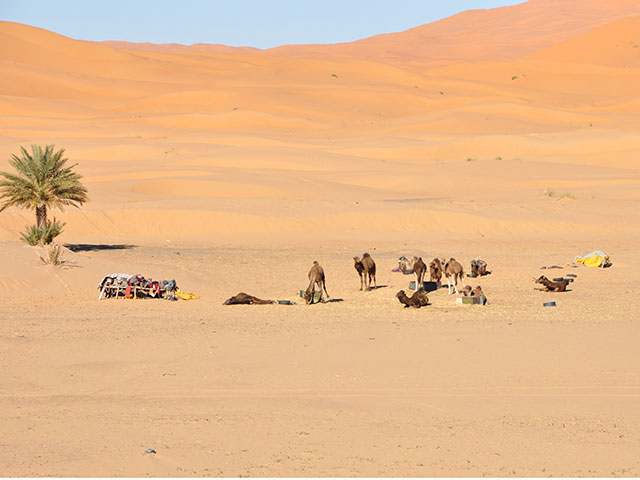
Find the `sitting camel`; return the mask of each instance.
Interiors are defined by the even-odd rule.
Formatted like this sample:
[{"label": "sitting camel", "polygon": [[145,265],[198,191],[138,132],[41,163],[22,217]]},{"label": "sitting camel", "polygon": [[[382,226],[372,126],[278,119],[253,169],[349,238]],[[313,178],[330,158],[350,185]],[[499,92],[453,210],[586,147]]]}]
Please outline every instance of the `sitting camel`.
[{"label": "sitting camel", "polygon": [[407,257],[403,255],[403,256],[399,257],[399,261],[398,259],[399,264],[398,268],[400,272],[405,273],[403,272],[408,272],[413,271],[413,260],[408,259]]},{"label": "sitting camel", "polygon": [[461,288],[461,292],[464,296],[477,297],[482,297],[483,299],[483,304],[487,304],[487,298],[486,296],[479,285],[474,288],[470,286],[465,286],[462,290]]},{"label": "sitting camel", "polygon": [[560,292],[565,292],[568,285],[569,281],[565,280],[559,281],[554,281],[556,282],[551,281],[544,276],[541,276],[534,282],[537,283],[543,284],[547,291]]},{"label": "sitting camel", "polygon": [[396,295],[400,303],[404,304],[405,308],[418,308],[428,305],[428,298],[424,288],[420,288],[410,297],[407,296],[404,290],[400,290]]},{"label": "sitting camel", "polygon": [[360,276],[360,280],[361,284],[360,289],[361,291],[366,286],[366,290],[371,290],[371,280],[373,279],[375,289],[377,287],[375,275],[376,275],[376,266],[374,261],[369,253],[364,253],[361,261],[358,257],[354,257],[354,266]]},{"label": "sitting camel", "polygon": [[317,261],[314,261],[308,275],[310,282],[305,292],[304,299],[307,304],[313,304],[313,301],[315,293],[315,286],[317,285],[319,289],[320,293],[320,301],[325,304],[325,300],[323,296],[323,288],[326,295],[326,297],[329,298],[328,292],[326,290],[325,280],[325,276],[324,271]]},{"label": "sitting camel", "polygon": [[451,259],[444,264],[443,272],[447,279],[448,287],[448,292],[450,296],[452,294],[451,289],[451,277],[453,277],[453,287],[456,294],[460,294],[457,288],[458,280],[461,280],[463,285],[465,284],[464,279],[464,273],[462,265],[453,258],[449,258]]},{"label": "sitting camel", "polygon": [[471,277],[475,277],[487,275],[487,263],[481,259],[471,260]]},{"label": "sitting camel", "polygon": [[273,304],[277,301],[269,300],[263,300],[242,292],[226,300],[222,305],[232,305],[245,304],[252,305]]},{"label": "sitting camel", "polygon": [[420,288],[423,288],[424,282],[424,278],[427,268],[421,257],[414,257],[413,262],[413,269],[416,279],[415,289],[416,293]]}]

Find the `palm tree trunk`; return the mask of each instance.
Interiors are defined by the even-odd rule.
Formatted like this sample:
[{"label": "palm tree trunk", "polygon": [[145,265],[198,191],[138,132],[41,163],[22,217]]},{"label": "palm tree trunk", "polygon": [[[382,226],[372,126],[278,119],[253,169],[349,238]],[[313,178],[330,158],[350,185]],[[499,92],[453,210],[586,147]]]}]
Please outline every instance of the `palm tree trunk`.
[{"label": "palm tree trunk", "polygon": [[36,206],[37,227],[41,229],[45,227],[47,223],[47,208],[45,204],[43,204]]}]

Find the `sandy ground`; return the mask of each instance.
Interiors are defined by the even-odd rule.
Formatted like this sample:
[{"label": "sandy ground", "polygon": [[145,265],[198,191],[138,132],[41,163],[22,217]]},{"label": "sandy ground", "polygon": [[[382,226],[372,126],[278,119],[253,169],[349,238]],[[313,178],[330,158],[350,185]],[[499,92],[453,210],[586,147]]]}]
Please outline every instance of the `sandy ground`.
[{"label": "sandy ground", "polygon": [[[631,302],[639,297],[636,240],[599,240],[616,253],[612,269],[539,270],[540,265],[563,263],[586,245],[575,239],[543,245],[499,240],[458,241],[426,237],[360,242],[325,241],[312,247],[253,247],[133,246],[123,249],[64,252],[70,269],[41,268],[58,279],[47,295],[10,299],[0,310],[0,361],[6,374],[0,383],[3,436],[0,470],[4,475],[107,476],[599,476],[640,474],[637,452],[640,445],[640,355],[636,346],[640,327]],[[393,297],[411,278],[391,271],[399,254],[454,255],[467,266],[471,251],[486,258],[493,274],[471,282],[481,284],[491,303],[486,306],[457,306],[445,289],[430,294],[432,305],[420,310],[405,310]],[[158,300],[96,300],[98,272],[122,271],[142,272],[155,278],[175,277],[184,290],[200,293],[200,300],[174,303]],[[306,284],[306,271],[315,258],[325,267],[331,303],[309,306],[221,306],[222,300],[242,290],[264,298],[295,299],[295,291]],[[378,263],[378,290],[361,293],[351,258],[365,246]],[[569,271],[578,275],[569,293],[557,294],[535,291],[532,277],[544,272],[556,276]],[[4,243],[3,250],[27,263],[34,253],[25,246]],[[557,308],[542,308],[542,302],[556,300]],[[142,455],[148,447],[157,450],[156,455]]]},{"label": "sandy ground", "polygon": [[[84,177],[91,201],[82,208],[50,213],[67,224],[59,242],[66,244],[63,269],[41,265],[42,250],[22,245],[18,233],[35,220],[32,212],[10,209],[0,214],[0,411],[0,474],[12,476],[638,476],[640,443],[638,323],[640,212],[640,96],[640,9],[634,0],[534,0],[508,8],[469,12],[404,32],[334,46],[287,46],[265,51],[247,48],[83,42],[25,25],[0,21],[0,73],[0,171],[22,145],[55,143]],[[484,257],[493,273],[479,281],[491,302],[486,306],[457,306],[444,290],[429,294],[433,304],[419,311],[402,309],[394,295],[410,278],[391,272],[401,254],[458,258],[468,270],[472,258]],[[103,275],[118,272],[175,279],[184,290],[201,295],[197,302],[97,301],[97,285]],[[322,305],[223,307],[221,301],[241,291],[264,298],[294,299],[314,259],[324,266],[332,302]],[[614,266],[608,270],[570,269],[579,276],[566,294],[535,291],[533,283],[544,265],[563,264],[594,248],[610,253]],[[378,290],[361,293],[351,257],[369,251],[379,265]],[[541,306],[556,299],[555,309]]]}]

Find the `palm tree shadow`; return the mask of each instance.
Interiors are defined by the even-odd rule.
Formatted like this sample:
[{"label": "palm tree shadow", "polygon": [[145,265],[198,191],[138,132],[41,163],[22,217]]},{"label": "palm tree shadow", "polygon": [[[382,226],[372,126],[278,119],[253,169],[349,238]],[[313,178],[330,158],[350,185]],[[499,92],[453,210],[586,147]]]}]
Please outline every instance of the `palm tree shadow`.
[{"label": "palm tree shadow", "polygon": [[63,245],[64,247],[73,252],[97,251],[112,250],[120,250],[137,248],[137,245],[127,244],[70,244],[68,243]]}]

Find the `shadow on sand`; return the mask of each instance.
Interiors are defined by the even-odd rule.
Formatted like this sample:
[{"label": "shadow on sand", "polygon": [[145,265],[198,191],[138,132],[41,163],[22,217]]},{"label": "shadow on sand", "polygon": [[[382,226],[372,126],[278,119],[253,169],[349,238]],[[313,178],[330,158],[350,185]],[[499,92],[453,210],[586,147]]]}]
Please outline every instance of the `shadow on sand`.
[{"label": "shadow on sand", "polygon": [[97,251],[110,250],[119,250],[136,248],[136,245],[124,244],[64,244],[63,246],[73,252]]},{"label": "shadow on sand", "polygon": [[387,285],[378,285],[374,287],[371,287],[364,291],[378,290],[376,289],[386,288],[389,286]]}]

